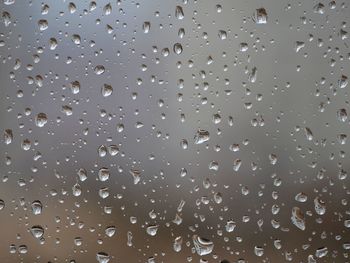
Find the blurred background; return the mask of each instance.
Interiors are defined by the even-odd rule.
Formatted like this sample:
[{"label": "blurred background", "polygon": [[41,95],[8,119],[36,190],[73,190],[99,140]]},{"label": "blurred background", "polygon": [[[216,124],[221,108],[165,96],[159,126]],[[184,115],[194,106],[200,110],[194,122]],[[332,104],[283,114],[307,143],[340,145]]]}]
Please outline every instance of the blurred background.
[{"label": "blurred background", "polygon": [[56,1],[2,0],[0,34],[0,126],[2,131],[0,174],[0,217],[1,223],[0,262],[148,262],[309,262],[348,262],[350,215],[348,200],[349,144],[347,140],[349,125],[348,77],[350,69],[348,26],[350,14],[348,1],[211,1],[207,0],[155,1]]}]

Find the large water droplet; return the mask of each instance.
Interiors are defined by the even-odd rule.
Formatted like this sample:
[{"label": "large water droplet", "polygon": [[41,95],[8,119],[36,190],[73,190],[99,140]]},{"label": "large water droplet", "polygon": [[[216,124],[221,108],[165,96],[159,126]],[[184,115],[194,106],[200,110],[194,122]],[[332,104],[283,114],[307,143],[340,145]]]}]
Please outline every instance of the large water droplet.
[{"label": "large water droplet", "polygon": [[196,250],[197,254],[201,256],[207,255],[211,253],[214,247],[214,243],[211,241],[207,239],[199,237],[198,235],[194,235],[192,239]]}]

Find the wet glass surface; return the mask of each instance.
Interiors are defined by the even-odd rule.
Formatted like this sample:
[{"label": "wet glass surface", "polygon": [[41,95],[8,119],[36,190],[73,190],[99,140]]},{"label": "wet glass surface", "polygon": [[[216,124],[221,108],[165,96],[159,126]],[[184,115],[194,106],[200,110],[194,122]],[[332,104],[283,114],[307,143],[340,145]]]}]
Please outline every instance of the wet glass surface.
[{"label": "wet glass surface", "polygon": [[55,1],[1,0],[0,49],[0,126],[2,134],[0,150],[0,217],[1,223],[0,262],[148,262],[238,262],[349,262],[350,239],[349,180],[348,142],[349,122],[348,77],[350,73],[349,30],[350,13],[348,1],[212,1],[206,0],[160,1]]}]

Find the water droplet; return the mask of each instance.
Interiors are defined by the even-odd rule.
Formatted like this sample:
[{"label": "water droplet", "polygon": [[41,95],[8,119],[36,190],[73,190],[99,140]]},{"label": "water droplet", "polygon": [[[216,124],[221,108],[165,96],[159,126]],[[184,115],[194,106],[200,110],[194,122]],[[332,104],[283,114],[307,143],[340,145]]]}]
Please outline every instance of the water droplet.
[{"label": "water droplet", "polygon": [[80,185],[76,183],[76,184],[73,185],[72,190],[73,195],[77,197],[81,195],[82,191],[81,187]]},{"label": "water droplet", "polygon": [[338,144],[345,145],[347,140],[347,135],[345,134],[338,134],[337,137],[337,141],[340,143]]},{"label": "water droplet", "polygon": [[227,32],[223,30],[219,30],[218,35],[219,39],[222,40],[226,40],[227,38]]},{"label": "water droplet", "polygon": [[302,230],[304,230],[306,229],[305,222],[304,214],[302,213],[301,209],[297,207],[293,207],[292,211],[292,215],[291,219],[293,224],[297,227]]},{"label": "water droplet", "polygon": [[105,157],[107,154],[107,147],[105,145],[101,145],[100,147],[99,145],[98,152],[99,157]]},{"label": "water droplet", "polygon": [[307,140],[312,141],[313,139],[313,134],[310,128],[306,127],[305,126],[304,133],[305,131],[305,135],[307,139]]},{"label": "water droplet", "polygon": [[253,21],[257,24],[266,24],[267,22],[267,13],[265,9],[266,8],[258,8],[258,10],[257,8],[253,17]]},{"label": "water droplet", "polygon": [[340,108],[337,112],[337,116],[338,120],[342,122],[346,122],[347,118],[347,113],[346,109],[342,108],[341,110]]},{"label": "water droplet", "polygon": [[231,220],[227,221],[227,222],[225,226],[226,231],[230,233],[231,232],[233,232],[236,226],[236,223],[234,221]]},{"label": "water droplet", "polygon": [[141,173],[140,171],[136,169],[133,169],[129,171],[133,178],[135,186],[137,184],[138,184],[141,179]]},{"label": "water droplet", "polygon": [[209,170],[218,171],[219,170],[219,166],[218,162],[215,161],[211,161],[209,164]]},{"label": "water droplet", "polygon": [[315,255],[317,258],[321,258],[326,256],[328,253],[328,248],[326,247],[320,247],[322,248],[318,248],[315,253]]},{"label": "water droplet", "polygon": [[12,143],[13,139],[13,133],[11,129],[6,129],[3,134],[4,141],[5,145],[6,143],[7,145]]},{"label": "water droplet", "polygon": [[325,12],[324,8],[325,8],[323,4],[321,3],[319,3],[315,5],[313,9],[315,13],[322,14],[326,13]]},{"label": "water droplet", "polygon": [[276,249],[281,249],[282,247],[281,240],[277,239],[275,240],[274,241],[274,245]]},{"label": "water droplet", "polygon": [[48,27],[48,21],[44,19],[42,19],[38,21],[39,30],[42,31],[46,30]]},{"label": "water droplet", "polygon": [[246,43],[241,43],[240,46],[240,51],[243,52],[244,52],[248,51],[248,44]]},{"label": "water droplet", "polygon": [[145,34],[149,33],[151,27],[151,23],[149,21],[145,21],[143,24],[142,29],[143,27],[143,31]]},{"label": "water droplet", "polygon": [[94,71],[96,75],[100,75],[104,73],[105,71],[105,69],[103,65],[97,65],[96,67],[95,65]]},{"label": "water droplet", "polygon": [[110,85],[106,84],[105,83],[101,89],[101,93],[103,97],[107,97],[111,95],[112,95],[113,91],[113,87]]},{"label": "water droplet", "polygon": [[175,54],[176,53],[178,55],[180,55],[182,53],[183,49],[181,44],[179,43],[175,43],[173,49]]},{"label": "water droplet", "polygon": [[295,44],[295,51],[298,53],[301,49],[305,47],[305,43],[300,41],[296,41]]},{"label": "water droplet", "polygon": [[49,46],[50,50],[55,50],[57,47],[58,43],[56,39],[57,38],[50,38],[49,41]]},{"label": "water droplet", "polygon": [[339,88],[343,89],[344,88],[348,85],[348,77],[344,75],[342,75],[338,83],[339,87]]},{"label": "water droplet", "polygon": [[26,245],[20,245],[18,248],[19,253],[22,254],[26,254],[28,251],[28,249]]},{"label": "water droplet", "polygon": [[173,248],[175,252],[180,252],[182,248],[182,246],[183,238],[180,236],[179,236],[174,239]]},{"label": "water droplet", "polygon": [[83,241],[81,237],[77,237],[75,238],[74,239],[74,244],[77,246],[81,246]]},{"label": "water droplet", "polygon": [[237,172],[240,168],[242,163],[241,159],[235,159],[233,163],[233,170]]},{"label": "water droplet", "polygon": [[185,29],[184,28],[180,28],[178,31],[178,37],[182,39],[183,37],[184,39],[185,33]]},{"label": "water droplet", "polygon": [[215,193],[214,195],[214,199],[215,203],[219,204],[222,203],[223,200],[222,195],[222,194],[218,192],[219,193]]},{"label": "water droplet", "polygon": [[74,44],[79,45],[80,45],[81,41],[80,35],[76,34],[73,34],[72,36],[72,40]]},{"label": "water droplet", "polygon": [[112,11],[112,5],[109,3],[105,5],[103,9],[104,14],[106,15],[110,15]]},{"label": "water droplet", "polygon": [[37,115],[35,119],[35,123],[37,127],[44,127],[44,126],[47,122],[47,117],[45,113],[41,113],[37,114]]},{"label": "water droplet", "polygon": [[74,3],[72,2],[71,1],[68,5],[68,9],[71,14],[72,14],[76,12],[76,7]]},{"label": "water droplet", "polygon": [[3,3],[6,5],[11,5],[15,3],[15,0],[3,0]]},{"label": "water droplet", "polygon": [[152,226],[148,226],[146,230],[147,234],[151,236],[155,236],[157,234],[158,228],[160,226],[156,225],[150,225]]},{"label": "water droplet", "polygon": [[272,153],[269,155],[270,164],[271,163],[273,165],[275,165],[277,162],[277,155]]},{"label": "water droplet", "polygon": [[128,231],[127,234],[127,246],[131,247],[133,244],[132,243],[133,237],[132,232]]},{"label": "water droplet", "polygon": [[116,145],[109,145],[108,148],[108,153],[112,156],[116,156],[119,152],[119,147]]},{"label": "water droplet", "polygon": [[37,225],[35,226],[33,226],[30,230],[32,234],[35,238],[40,239],[44,234],[44,230],[41,226]]},{"label": "water droplet", "polygon": [[110,259],[110,257],[107,253],[103,252],[99,252],[96,254],[96,258],[98,262],[99,263],[108,263]]},{"label": "water droplet", "polygon": [[84,168],[80,168],[77,173],[78,176],[81,182],[82,180],[82,182],[85,181],[87,178],[87,172]]},{"label": "water droplet", "polygon": [[108,168],[101,168],[100,170],[99,168],[98,174],[99,180],[102,182],[104,182],[108,180],[110,176],[110,173]]},{"label": "water droplet", "polygon": [[26,151],[30,150],[31,146],[31,141],[28,139],[24,139],[21,144],[21,148]]},{"label": "water droplet", "polygon": [[199,237],[198,235],[194,235],[192,239],[197,253],[200,257],[201,256],[207,255],[211,253],[214,247],[214,243],[211,241],[207,239]]},{"label": "water droplet", "polygon": [[0,199],[0,210],[3,210],[5,206],[5,204],[4,200]]},{"label": "water droplet", "polygon": [[36,201],[33,201],[31,205],[32,211],[33,214],[36,215],[40,215],[42,212],[42,203],[38,200],[34,200]]},{"label": "water droplet", "polygon": [[193,143],[197,144],[201,144],[205,142],[209,141],[210,137],[210,135],[208,131],[199,129],[196,133],[194,137],[195,142]]},{"label": "water droplet", "polygon": [[255,83],[257,78],[257,68],[255,67],[253,67],[251,71],[251,73],[250,73],[248,78],[251,83]]},{"label": "water droplet", "polygon": [[185,150],[188,148],[188,143],[186,139],[182,139],[180,143],[181,148]]},{"label": "water droplet", "polygon": [[260,257],[264,255],[264,249],[262,247],[256,246],[254,248],[254,252],[256,256]]},{"label": "water droplet", "polygon": [[183,10],[181,6],[176,6],[175,13],[175,17],[180,20],[182,20],[184,18],[184,14]]},{"label": "water droplet", "polygon": [[16,246],[13,244],[11,244],[9,249],[9,253],[11,254],[15,254],[17,249],[16,250]]},{"label": "water droplet", "polygon": [[299,202],[303,202],[302,203],[307,201],[307,199],[308,199],[306,194],[302,192],[298,193],[295,197],[295,200]]},{"label": "water droplet", "polygon": [[314,206],[315,210],[318,215],[324,215],[326,212],[326,206],[324,201],[318,197],[317,196],[314,200]]},{"label": "water droplet", "polygon": [[80,91],[80,86],[81,88],[80,83],[79,81],[74,81],[70,83],[71,92],[74,94],[78,94]]},{"label": "water droplet", "polygon": [[99,196],[103,199],[104,199],[108,198],[110,194],[109,192],[109,188],[107,187],[102,187],[104,188],[100,188],[98,194],[99,192]]},{"label": "water droplet", "polygon": [[105,234],[109,237],[115,236],[114,235],[116,232],[116,227],[114,226],[110,226],[105,229]]}]

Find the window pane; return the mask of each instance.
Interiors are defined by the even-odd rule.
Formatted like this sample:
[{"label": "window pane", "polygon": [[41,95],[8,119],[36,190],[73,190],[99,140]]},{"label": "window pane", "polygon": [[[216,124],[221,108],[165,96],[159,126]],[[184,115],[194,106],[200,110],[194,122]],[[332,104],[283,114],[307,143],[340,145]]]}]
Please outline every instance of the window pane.
[{"label": "window pane", "polygon": [[348,76],[350,71],[348,24],[350,19],[349,2],[281,1],[229,1],[170,0],[136,1],[127,0],[75,1],[49,0],[41,1],[1,0],[2,21],[0,25],[0,126],[2,134],[0,172],[0,217],[2,224],[0,247],[0,262],[157,262],[309,262],[348,262],[350,217],[349,212],[348,144],[349,122]]}]

